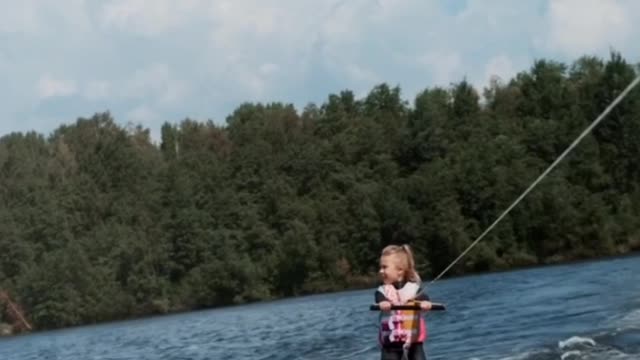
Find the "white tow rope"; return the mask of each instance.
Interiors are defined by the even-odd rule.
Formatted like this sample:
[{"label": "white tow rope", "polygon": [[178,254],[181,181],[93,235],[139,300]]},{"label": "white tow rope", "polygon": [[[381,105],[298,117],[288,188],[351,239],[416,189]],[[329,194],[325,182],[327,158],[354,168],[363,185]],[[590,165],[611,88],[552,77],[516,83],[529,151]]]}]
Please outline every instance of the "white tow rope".
[{"label": "white tow rope", "polygon": [[429,283],[432,284],[441,277],[452,267],[492,229],[505,216],[544,178],[584,137],[621,101],[625,98],[628,93],[640,82],[640,76],[637,76],[618,96],[572,143],[540,176],[499,216],[479,237],[448,266],[436,277]]}]

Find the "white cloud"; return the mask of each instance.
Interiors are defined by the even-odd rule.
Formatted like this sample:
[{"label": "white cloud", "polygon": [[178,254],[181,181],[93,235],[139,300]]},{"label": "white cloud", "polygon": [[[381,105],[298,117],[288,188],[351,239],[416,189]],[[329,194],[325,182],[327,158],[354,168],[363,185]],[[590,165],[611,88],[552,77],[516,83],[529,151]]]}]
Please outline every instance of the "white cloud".
[{"label": "white cloud", "polygon": [[[460,24],[467,24],[466,30],[476,30],[480,27],[496,30],[504,30],[507,25],[511,31],[520,30],[529,24],[538,20],[540,16],[535,10],[540,1],[530,0],[521,2],[515,7],[513,0],[493,0],[489,3],[485,0],[468,0],[466,8],[453,18]],[[510,27],[515,24],[521,25],[517,28]]]},{"label": "white cloud", "polygon": [[263,64],[259,67],[260,73],[267,76],[275,73],[279,70],[279,66],[276,64],[270,63],[267,63]]},{"label": "white cloud", "polygon": [[182,0],[178,1],[168,0],[111,0],[102,6],[101,13],[102,25],[106,28],[115,28],[122,31],[128,31],[148,36],[156,35],[173,30],[188,23],[191,20],[198,17],[201,12],[202,8],[206,6],[207,1],[193,0]]},{"label": "white cloud", "polygon": [[551,0],[548,17],[549,27],[548,38],[546,42],[551,49],[573,56],[579,56],[584,54],[599,52],[612,46],[626,42],[630,38],[632,27],[632,14],[625,7],[621,1],[607,0]]},{"label": "white cloud", "polygon": [[155,120],[159,119],[159,115],[147,105],[141,105],[134,108],[127,112],[125,116],[127,121],[148,125]]},{"label": "white cloud", "polygon": [[0,78],[6,86],[0,89],[0,118],[9,119],[0,123],[0,133],[19,129],[23,119],[34,119],[30,126],[41,126],[44,131],[58,125],[41,119],[71,119],[108,108],[117,118],[144,120],[149,126],[160,127],[159,121],[176,119],[195,114],[200,118],[224,119],[242,101],[283,101],[303,105],[310,101],[325,101],[327,94],[347,88],[364,95],[375,83],[384,82],[400,86],[404,96],[410,97],[426,87],[446,86],[465,77],[476,86],[485,85],[493,73],[505,80],[528,67],[535,58],[551,58],[567,62],[586,52],[606,57],[610,44],[632,62],[637,62],[640,51],[634,41],[640,34],[632,15],[640,12],[640,0],[532,0],[517,2],[510,0],[469,0],[455,3],[445,0],[114,0],[95,1],[79,0],[5,0],[0,15],[0,32],[3,42],[0,52]]},{"label": "white cloud", "polygon": [[411,1],[401,0],[377,0],[374,2],[367,1],[362,4],[370,11],[370,20],[374,23],[380,23],[385,24],[391,21],[395,21],[401,19],[418,11],[428,16],[430,12],[437,12],[437,2],[432,0]]},{"label": "white cloud", "polygon": [[503,54],[491,58],[488,62],[485,67],[484,76],[482,80],[482,87],[486,84],[494,77],[498,77],[504,81],[509,79],[515,75],[518,71],[509,57]]},{"label": "white cloud", "polygon": [[370,86],[373,86],[375,82],[380,82],[383,80],[372,71],[364,67],[357,64],[347,64],[345,70],[349,77],[357,82],[362,82],[366,83]]},{"label": "white cloud", "polygon": [[361,19],[364,19],[364,15],[360,11],[364,2],[361,0],[355,0],[350,2],[341,2],[330,8],[320,27],[320,33],[324,41],[331,43],[336,42],[349,43],[357,40],[362,35],[361,31],[362,21],[355,21],[359,15],[363,16]]},{"label": "white cloud", "polygon": [[38,23],[36,15],[36,5],[33,1],[15,1],[9,6],[6,4],[2,5],[2,11],[0,11],[0,33],[4,32],[7,33],[34,33],[38,28]]},{"label": "white cloud", "polygon": [[86,86],[84,91],[84,95],[87,99],[92,100],[97,100],[104,99],[110,96],[111,92],[110,91],[110,86],[109,82],[105,81],[90,81]]},{"label": "white cloud", "polygon": [[435,51],[423,55],[418,58],[418,62],[427,68],[432,73],[433,82],[440,86],[447,86],[451,83],[462,79],[460,78],[462,69],[462,59],[460,54],[456,52],[446,51]]},{"label": "white cloud", "polygon": [[31,36],[45,34],[51,32],[57,32],[65,28],[73,28],[77,31],[85,32],[90,29],[91,24],[87,15],[87,2],[84,0],[22,0],[18,1],[4,1],[0,5],[2,9],[0,13],[0,33],[4,32]]},{"label": "white cloud", "polygon": [[352,69],[359,67],[355,64],[359,51],[362,47],[360,44],[363,36],[364,26],[362,20],[357,21],[358,16],[365,16],[361,11],[363,2],[356,0],[351,2],[343,2],[327,10],[327,15],[316,31],[316,40],[319,47],[317,50],[320,57],[320,61],[328,68],[337,73],[345,74],[347,76],[354,75],[359,78],[358,72]]},{"label": "white cloud", "polygon": [[[229,80],[243,86],[239,91],[247,91],[248,97],[260,97],[262,92],[269,87],[264,75],[274,75],[271,81],[278,82],[300,80],[308,69],[309,61],[314,39],[317,35],[322,18],[314,15],[326,13],[331,4],[326,2],[306,2],[295,0],[265,1],[259,0],[240,1],[232,0],[216,1],[208,10],[207,20],[210,25],[204,49],[205,55],[220,66],[210,66],[209,75],[222,80]],[[271,71],[284,69],[288,71]]]},{"label": "white cloud", "polygon": [[188,86],[185,82],[172,77],[168,65],[160,63],[156,63],[135,71],[131,79],[126,82],[123,86],[124,91],[123,96],[131,98],[146,98],[150,97],[160,103],[166,105],[181,100],[188,92]]},{"label": "white cloud", "polygon": [[57,79],[48,74],[41,77],[38,81],[37,86],[37,91],[40,98],[59,97],[69,96],[76,93],[76,87],[75,82],[71,80]]},{"label": "white cloud", "polygon": [[215,25],[213,33],[213,39],[215,43],[224,46],[230,45],[229,41],[234,39],[237,36],[249,35],[257,37],[269,36],[275,33],[285,25],[289,14],[286,10],[287,6],[286,2],[281,3],[281,6],[275,6],[271,5],[267,2],[257,1],[233,1],[224,0],[213,3],[209,13],[210,18]]}]

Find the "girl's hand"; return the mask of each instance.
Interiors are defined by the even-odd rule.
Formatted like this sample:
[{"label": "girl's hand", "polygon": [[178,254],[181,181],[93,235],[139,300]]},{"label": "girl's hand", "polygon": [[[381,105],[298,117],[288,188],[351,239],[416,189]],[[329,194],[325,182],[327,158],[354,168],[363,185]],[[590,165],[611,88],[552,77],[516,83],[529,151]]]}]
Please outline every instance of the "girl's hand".
[{"label": "girl's hand", "polygon": [[421,309],[425,311],[429,311],[432,307],[432,303],[429,301],[421,301],[420,304]]},{"label": "girl's hand", "polygon": [[378,305],[382,311],[389,311],[391,307],[391,303],[388,301],[381,301]]}]

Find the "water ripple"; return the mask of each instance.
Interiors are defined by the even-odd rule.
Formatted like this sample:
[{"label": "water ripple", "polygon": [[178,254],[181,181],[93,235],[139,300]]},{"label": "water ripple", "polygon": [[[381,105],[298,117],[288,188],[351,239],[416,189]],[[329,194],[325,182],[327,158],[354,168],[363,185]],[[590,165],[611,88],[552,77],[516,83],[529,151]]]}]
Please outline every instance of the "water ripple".
[{"label": "water ripple", "polygon": [[[432,312],[426,315],[429,337],[426,347],[429,359],[457,359],[564,360],[640,359],[640,282],[636,278],[640,271],[640,262],[637,257],[465,277],[441,281],[428,289],[431,297],[448,304],[448,312]],[[371,359],[379,357],[376,340],[377,313],[367,310],[373,298],[373,290],[321,295],[153,318],[39,333],[0,340],[0,360],[138,360],[285,359]]]}]

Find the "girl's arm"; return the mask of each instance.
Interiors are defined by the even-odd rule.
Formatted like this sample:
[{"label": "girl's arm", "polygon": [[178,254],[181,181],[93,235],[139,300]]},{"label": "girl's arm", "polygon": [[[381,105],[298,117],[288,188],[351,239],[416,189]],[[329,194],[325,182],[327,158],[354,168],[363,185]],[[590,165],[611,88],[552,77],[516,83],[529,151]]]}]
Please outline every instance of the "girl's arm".
[{"label": "girl's arm", "polygon": [[375,297],[375,303],[377,303],[382,311],[387,311],[389,310],[391,306],[391,302],[387,299],[383,292],[379,290],[376,290]]},{"label": "girl's arm", "polygon": [[375,303],[379,303],[383,301],[389,301],[384,294],[380,291],[376,291],[375,296]]}]

